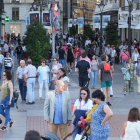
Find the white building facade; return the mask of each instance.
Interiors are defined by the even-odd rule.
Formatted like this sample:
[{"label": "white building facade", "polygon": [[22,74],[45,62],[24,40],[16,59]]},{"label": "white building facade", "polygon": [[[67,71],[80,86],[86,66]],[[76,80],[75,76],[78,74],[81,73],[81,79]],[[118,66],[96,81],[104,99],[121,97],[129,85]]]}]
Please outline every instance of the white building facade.
[{"label": "white building facade", "polygon": [[[118,27],[120,30],[121,36],[121,40],[124,41],[126,39],[128,39],[128,16],[129,18],[128,4],[127,0],[123,0],[125,1],[122,1],[122,4],[120,8],[119,7],[118,18]],[[140,41],[140,0],[134,0],[131,14],[131,30],[132,28],[131,37],[132,42],[135,39],[137,39],[137,41]]]},{"label": "white building facade", "polygon": [[[4,17],[8,16],[10,19],[10,21],[9,22],[5,22],[5,25],[4,32],[8,33],[12,34],[10,33],[15,33],[17,35],[19,32],[21,35],[21,37],[23,37],[26,31],[26,16],[30,15],[29,14],[29,10],[30,12],[31,4],[35,1],[33,0],[5,0],[4,7],[4,9],[6,12],[4,16]],[[62,27],[63,27],[63,16],[59,13],[58,17]],[[53,32],[52,31],[52,27],[50,26],[44,26],[49,33]],[[62,0],[59,1],[59,3],[62,10],[63,8],[63,4]],[[43,7],[43,11],[49,11],[48,7]],[[40,11],[40,9],[37,10]]]}]

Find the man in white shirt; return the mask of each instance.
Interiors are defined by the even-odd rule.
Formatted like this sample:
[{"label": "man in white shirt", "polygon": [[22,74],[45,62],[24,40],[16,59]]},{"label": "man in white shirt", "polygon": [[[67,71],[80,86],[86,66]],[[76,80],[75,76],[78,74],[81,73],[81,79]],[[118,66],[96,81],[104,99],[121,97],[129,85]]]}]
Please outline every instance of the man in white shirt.
[{"label": "man in white shirt", "polygon": [[89,43],[91,43],[90,39],[89,41],[89,36],[85,42],[85,49],[86,47]]}]

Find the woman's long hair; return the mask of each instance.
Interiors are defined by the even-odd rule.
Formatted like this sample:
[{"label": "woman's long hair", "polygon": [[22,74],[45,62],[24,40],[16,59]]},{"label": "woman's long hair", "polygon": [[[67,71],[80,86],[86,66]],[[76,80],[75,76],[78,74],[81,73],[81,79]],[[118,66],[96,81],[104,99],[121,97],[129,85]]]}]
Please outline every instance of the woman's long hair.
[{"label": "woman's long hair", "polygon": [[67,77],[65,69],[63,68],[58,69],[61,70],[64,74],[57,79],[60,80],[60,79],[65,77],[66,75]]}]

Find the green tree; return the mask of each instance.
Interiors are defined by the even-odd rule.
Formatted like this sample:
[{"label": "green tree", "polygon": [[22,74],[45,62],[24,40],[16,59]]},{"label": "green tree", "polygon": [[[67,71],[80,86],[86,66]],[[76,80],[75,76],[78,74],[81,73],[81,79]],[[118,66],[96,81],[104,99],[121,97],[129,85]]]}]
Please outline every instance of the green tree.
[{"label": "green tree", "polygon": [[73,24],[72,27],[69,28],[69,32],[72,37],[74,35],[75,37],[76,33],[76,28]]},{"label": "green tree", "polygon": [[108,24],[105,29],[106,35],[106,42],[111,45],[116,45],[114,46],[118,45],[119,41],[118,30],[118,25],[114,22],[108,22]]},{"label": "green tree", "polygon": [[87,25],[84,26],[84,31],[82,37],[82,43],[84,44],[88,37],[89,37],[91,40],[95,32],[88,23]]},{"label": "green tree", "polygon": [[40,65],[40,60],[43,58],[47,59],[48,55],[49,47],[49,39],[46,33],[46,29],[41,24],[37,22],[32,23],[31,25],[27,26],[27,30],[25,34],[27,37],[23,40],[26,45],[27,49],[27,53],[28,52],[31,59],[32,59],[33,63],[36,67]]}]

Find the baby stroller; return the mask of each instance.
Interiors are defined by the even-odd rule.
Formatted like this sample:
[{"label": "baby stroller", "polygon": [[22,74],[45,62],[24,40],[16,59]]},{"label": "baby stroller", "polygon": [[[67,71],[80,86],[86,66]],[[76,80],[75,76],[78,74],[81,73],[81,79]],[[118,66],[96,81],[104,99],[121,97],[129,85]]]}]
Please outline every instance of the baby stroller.
[{"label": "baby stroller", "polygon": [[[90,125],[85,123],[84,118],[80,117],[82,118],[80,118],[82,122],[84,125],[83,124],[84,128],[86,127],[86,129],[84,129],[84,130],[81,134],[81,136],[79,140],[89,140],[89,138],[87,134],[87,132],[90,128]],[[41,136],[42,140],[62,140],[60,138],[53,133],[48,131],[46,132],[45,132],[44,136]],[[78,125],[77,125],[74,130],[63,139],[64,140],[65,140],[70,136],[72,136],[74,132],[75,132],[78,127]]]}]

